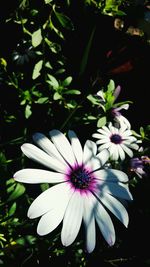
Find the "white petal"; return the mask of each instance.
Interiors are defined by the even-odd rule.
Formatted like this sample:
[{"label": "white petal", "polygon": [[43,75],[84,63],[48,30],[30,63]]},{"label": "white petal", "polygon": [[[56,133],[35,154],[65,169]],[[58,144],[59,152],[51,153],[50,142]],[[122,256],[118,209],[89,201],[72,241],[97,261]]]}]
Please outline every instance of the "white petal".
[{"label": "white petal", "polygon": [[124,116],[120,115],[121,116],[116,116],[116,120],[122,125],[122,124],[126,124],[129,129],[131,129],[131,124],[130,123]]},{"label": "white petal", "polygon": [[37,197],[30,206],[28,212],[27,216],[31,219],[37,218],[38,217],[49,211],[58,207],[62,204],[60,203],[67,203],[72,192],[71,191],[67,185],[67,183],[62,183],[57,185],[56,185],[46,190]]},{"label": "white petal", "polygon": [[132,200],[132,196],[128,189],[126,188],[124,184],[111,182],[104,182],[103,184],[101,180],[99,183],[99,190],[102,191],[106,192],[119,198],[122,198],[128,200]]},{"label": "white petal", "polygon": [[138,150],[139,149],[139,145],[136,143],[128,143],[127,146],[133,149]]},{"label": "white petal", "polygon": [[127,153],[129,157],[133,157],[133,153],[131,149],[129,149],[126,145],[122,144],[121,145],[122,149]]},{"label": "white petal", "polygon": [[84,206],[83,219],[85,227],[86,241],[86,248],[88,252],[89,253],[90,253],[94,250],[96,242],[96,237],[95,220],[93,206],[90,200],[90,197],[86,196],[85,195],[84,202]]},{"label": "white petal", "polygon": [[83,196],[79,195],[81,194],[77,192],[75,192],[72,196],[70,200],[64,216],[63,223],[63,225],[61,235],[62,244],[65,246],[68,246],[73,243],[79,232],[82,220],[83,214]]},{"label": "white petal", "polygon": [[52,157],[51,157],[43,151],[35,146],[31,144],[26,143],[21,146],[21,148],[24,154],[29,158],[33,160],[38,162],[39,163],[44,165],[49,168],[65,173],[66,167],[63,163],[58,160],[57,160]]},{"label": "white petal", "polygon": [[53,130],[49,132],[50,135],[53,142],[60,153],[66,161],[67,162],[72,166],[74,166],[76,161],[75,158],[72,148],[68,140],[63,133],[62,133],[58,130]]},{"label": "white petal", "polygon": [[109,123],[108,127],[110,130],[111,134],[118,134],[118,128],[114,127],[113,127],[111,123]]},{"label": "white petal", "polygon": [[[53,208],[41,217],[41,218],[38,224],[37,229],[37,233],[40,235],[45,235],[53,231],[61,222],[64,216],[65,211],[69,201],[69,196],[67,193],[65,196],[60,198],[59,192],[57,192],[57,197],[59,200],[58,202],[58,199],[56,204],[56,200],[53,204]],[[54,202],[54,199],[53,200]]]},{"label": "white petal", "polygon": [[88,160],[88,163],[86,164],[92,172],[98,169],[99,169],[105,164],[109,157],[109,153],[108,150],[104,149],[106,150],[103,150],[98,154],[94,157],[94,155],[89,162]]},{"label": "white petal", "polygon": [[117,148],[119,151],[118,147],[120,146],[113,143],[111,143],[111,145],[108,149],[110,153],[110,158],[111,156],[112,160],[118,160],[117,156],[118,154],[118,150],[116,153]]},{"label": "white petal", "polygon": [[40,133],[37,133],[33,135],[33,139],[35,143],[51,156],[59,160],[60,161],[62,161],[66,166],[66,163],[58,151],[53,143],[44,135]]},{"label": "white petal", "polygon": [[[104,149],[109,149],[110,145],[111,147],[111,142],[106,142],[108,143],[103,144],[98,147],[98,151],[102,151]],[[97,141],[96,144],[99,145],[99,141]]]},{"label": "white petal", "polygon": [[115,182],[119,182],[117,181],[124,182],[128,182],[128,176],[126,175],[127,174],[119,170],[113,169],[103,169],[101,170],[95,171],[94,173],[97,179],[104,180],[102,181]]},{"label": "white petal", "polygon": [[110,136],[111,134],[111,133],[108,127],[104,126],[96,131],[98,131],[98,132],[104,135]]},{"label": "white petal", "polygon": [[129,219],[128,214],[126,210],[122,204],[115,198],[109,194],[106,194],[100,193],[99,197],[102,202],[116,217],[127,227],[128,225]]},{"label": "white petal", "polygon": [[110,142],[110,138],[109,137],[107,138],[102,138],[97,140],[96,143],[99,145],[106,143],[109,143]]},{"label": "white petal", "polygon": [[122,147],[122,143],[121,145],[118,145],[118,150],[119,156],[122,161],[125,159],[125,153]]},{"label": "white petal", "polygon": [[110,246],[114,245],[115,241],[115,232],[113,224],[111,219],[109,215],[101,204],[101,203],[97,201],[97,204],[95,206],[95,217],[98,225],[102,234],[106,241]]},{"label": "white petal", "polygon": [[96,155],[97,150],[97,146],[96,146],[95,142],[91,141],[92,140],[87,140],[84,146],[83,155],[83,162],[85,165],[89,163],[88,162],[92,159],[91,158]]},{"label": "white petal", "polygon": [[95,156],[99,159],[100,159],[101,167],[108,161],[110,155],[108,150],[106,149],[103,150]]},{"label": "white petal", "polygon": [[91,136],[94,138],[99,139],[103,142],[106,141],[106,142],[109,140],[109,136],[103,135],[105,134],[103,134],[96,133]]},{"label": "white petal", "polygon": [[133,144],[129,144],[128,147],[133,148],[131,149],[138,150],[139,149],[139,145],[135,143],[131,143]]},{"label": "white petal", "polygon": [[83,152],[81,144],[75,133],[75,132],[70,130],[68,133],[68,136],[71,142],[72,147],[74,154],[76,158],[76,160],[80,166],[82,164],[83,154]]},{"label": "white petal", "polygon": [[117,161],[119,157],[118,146],[116,146],[116,148],[113,152],[112,159],[113,157],[113,160]]},{"label": "white petal", "polygon": [[43,183],[54,183],[63,182],[64,180],[64,174],[53,172],[45,170],[37,169],[21,169],[23,170],[17,171],[14,175],[14,179],[19,182],[32,184]]}]

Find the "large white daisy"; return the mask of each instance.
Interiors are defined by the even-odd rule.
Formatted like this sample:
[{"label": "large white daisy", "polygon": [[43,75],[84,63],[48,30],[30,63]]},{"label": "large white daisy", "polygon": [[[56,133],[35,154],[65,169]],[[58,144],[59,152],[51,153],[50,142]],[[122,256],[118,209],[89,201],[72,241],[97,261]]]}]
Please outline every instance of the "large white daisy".
[{"label": "large white daisy", "polygon": [[40,217],[37,228],[38,235],[45,235],[51,233],[62,221],[61,240],[63,245],[68,246],[73,243],[77,236],[81,227],[82,221],[85,227],[86,248],[89,253],[95,248],[96,238],[96,229],[95,224],[96,222],[107,243],[112,246],[115,242],[115,232],[113,223],[107,210],[109,210],[127,227],[129,218],[126,210],[123,205],[118,199],[132,200],[132,196],[128,187],[128,178],[126,174],[119,170],[103,168],[109,157],[109,152],[105,149],[97,155],[97,146],[93,141],[87,140],[83,149],[74,131],[68,131],[68,140],[65,135],[58,130],[52,130],[50,133],[51,140],[41,133],[36,133],[33,137],[34,141],[40,148],[32,144],[26,143],[22,145],[21,149],[26,156],[42,164],[52,170],[32,169],[28,168],[17,171],[14,175],[14,179],[20,182],[33,184],[40,183],[54,183],[55,185],[41,193],[33,202],[29,208],[28,213],[28,217],[32,219]]},{"label": "large white daisy", "polygon": [[98,148],[99,151],[103,151],[103,149],[108,149],[110,153],[110,158],[117,161],[119,158],[123,160],[125,159],[125,155],[126,153],[129,157],[133,157],[133,153],[132,149],[134,150],[138,150],[139,148],[138,142],[140,142],[140,139],[139,141],[133,136],[132,132],[125,123],[121,123],[119,128],[115,127],[110,123],[109,124],[107,128],[107,126],[103,126],[103,127],[96,130],[99,133],[95,133],[91,136],[97,139],[96,143],[99,147]]}]

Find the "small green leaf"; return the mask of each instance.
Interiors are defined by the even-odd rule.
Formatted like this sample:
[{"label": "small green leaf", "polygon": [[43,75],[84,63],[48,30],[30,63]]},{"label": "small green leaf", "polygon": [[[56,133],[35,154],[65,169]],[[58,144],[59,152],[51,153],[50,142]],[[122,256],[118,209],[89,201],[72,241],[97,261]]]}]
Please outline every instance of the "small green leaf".
[{"label": "small green leaf", "polygon": [[58,100],[62,98],[62,96],[57,92],[55,92],[53,96],[54,101],[55,100]]},{"label": "small green leaf", "polygon": [[100,128],[106,124],[107,120],[105,116],[103,117],[101,117],[97,122],[97,127]]},{"label": "small green leaf", "polygon": [[52,86],[54,90],[57,90],[59,88],[59,84],[56,78],[53,76],[49,74],[48,75],[49,80],[47,80],[47,84],[48,83]]},{"label": "small green leaf", "polygon": [[73,95],[78,95],[82,93],[78,90],[71,89],[73,90],[68,90],[63,93],[66,94],[73,94],[71,95],[75,94]]},{"label": "small green leaf", "polygon": [[88,100],[94,105],[100,105],[100,103],[99,99],[95,97],[91,94],[90,93],[87,97]]},{"label": "small green leaf", "polygon": [[16,202],[14,202],[11,206],[8,212],[8,216],[11,216],[15,213],[16,209],[16,205],[17,207]]},{"label": "small green leaf", "polygon": [[8,201],[11,201],[16,199],[22,195],[25,191],[25,189],[24,185],[23,185],[19,183],[18,182],[15,186],[13,191],[10,195],[8,199]]},{"label": "small green leaf", "polygon": [[64,40],[65,39],[61,31],[56,28],[52,22],[52,20],[51,20],[49,25],[50,29],[55,31],[55,32],[60,38]]},{"label": "small green leaf", "polygon": [[46,5],[47,4],[48,4],[52,2],[52,0],[44,0]]},{"label": "small green leaf", "polygon": [[63,27],[69,30],[74,30],[74,26],[70,18],[67,16],[61,13],[57,12],[54,10],[54,12],[58,20],[62,26]]},{"label": "small green leaf", "polygon": [[63,68],[59,69],[54,73],[58,75],[59,74],[61,74],[65,72],[65,69]]},{"label": "small green leaf", "polygon": [[144,128],[142,127],[140,127],[140,133],[142,138],[146,137],[145,136]]},{"label": "small green leaf", "polygon": [[114,92],[115,86],[115,84],[113,80],[111,79],[107,87],[108,88],[107,92],[110,93]]},{"label": "small green leaf", "polygon": [[45,67],[50,68],[48,69],[53,69],[53,68],[50,63],[49,61],[45,63]]},{"label": "small green leaf", "polygon": [[43,97],[39,98],[36,102],[38,104],[43,104],[48,102],[48,97]]},{"label": "small green leaf", "polygon": [[62,83],[63,86],[69,86],[72,81],[72,77],[70,76],[66,78]]},{"label": "small green leaf", "polygon": [[48,189],[49,188],[49,184],[48,183],[44,183],[40,185],[42,192]]},{"label": "small green leaf", "polygon": [[32,114],[31,107],[30,105],[26,105],[25,110],[25,118],[28,119],[31,115]]},{"label": "small green leaf", "polygon": [[92,121],[98,119],[94,116],[90,115],[87,117],[87,119]]},{"label": "small green leaf", "polygon": [[42,38],[41,29],[39,29],[33,33],[32,36],[32,43],[33,47],[36,47],[41,44],[42,40]]},{"label": "small green leaf", "polygon": [[42,68],[43,62],[43,60],[38,61],[35,65],[33,70],[32,79],[34,80],[39,77],[41,73],[40,72]]}]

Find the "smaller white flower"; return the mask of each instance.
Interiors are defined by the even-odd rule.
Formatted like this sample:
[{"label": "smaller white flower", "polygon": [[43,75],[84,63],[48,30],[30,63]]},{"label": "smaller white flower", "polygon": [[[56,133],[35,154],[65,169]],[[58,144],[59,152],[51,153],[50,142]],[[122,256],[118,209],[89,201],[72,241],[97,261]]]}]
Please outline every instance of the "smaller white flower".
[{"label": "smaller white flower", "polygon": [[129,129],[131,129],[131,125],[127,118],[122,115],[120,111],[123,109],[127,110],[129,108],[129,104],[124,104],[119,107],[113,108],[112,111],[111,110],[113,117],[114,115],[114,121],[115,119],[116,123],[115,125],[119,126],[123,123],[126,124]]},{"label": "smaller white flower", "polygon": [[136,150],[140,149],[138,143],[141,142],[136,139],[132,134],[132,132],[125,123],[121,123],[120,128],[114,127],[110,122],[108,126],[104,126],[96,131],[99,131],[91,136],[98,139],[96,142],[98,146],[99,144],[98,150],[101,151],[104,149],[108,149],[110,156],[111,159],[117,161],[120,157],[121,161],[125,159],[125,155],[126,153],[129,157],[133,157],[133,153],[132,149]]}]

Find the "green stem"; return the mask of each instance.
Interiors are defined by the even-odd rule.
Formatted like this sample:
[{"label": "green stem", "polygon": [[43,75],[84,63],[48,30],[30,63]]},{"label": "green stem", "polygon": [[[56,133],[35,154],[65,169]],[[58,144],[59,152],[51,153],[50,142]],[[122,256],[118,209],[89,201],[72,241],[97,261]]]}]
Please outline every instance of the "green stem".
[{"label": "green stem", "polygon": [[63,130],[64,128],[70,120],[80,105],[79,104],[77,105],[76,106],[74,109],[69,115],[65,121],[60,128],[60,130]]}]

